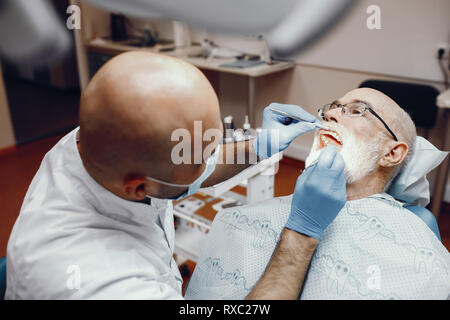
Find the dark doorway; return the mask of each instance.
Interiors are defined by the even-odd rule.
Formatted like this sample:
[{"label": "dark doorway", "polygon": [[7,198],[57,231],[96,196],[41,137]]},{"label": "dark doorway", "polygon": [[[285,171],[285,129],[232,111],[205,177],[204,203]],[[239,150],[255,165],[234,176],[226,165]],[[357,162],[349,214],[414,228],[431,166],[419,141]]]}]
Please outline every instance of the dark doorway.
[{"label": "dark doorway", "polygon": [[[8,61],[2,61],[3,76],[11,117],[17,144],[22,144],[42,138],[67,131],[78,125],[78,112],[80,92],[75,52],[75,45],[73,44],[71,52],[61,61],[56,61],[48,65],[37,68],[9,63]],[[68,1],[60,1],[52,0],[54,5],[63,23],[60,25],[65,26],[65,19],[67,18],[66,9],[69,4]]]}]

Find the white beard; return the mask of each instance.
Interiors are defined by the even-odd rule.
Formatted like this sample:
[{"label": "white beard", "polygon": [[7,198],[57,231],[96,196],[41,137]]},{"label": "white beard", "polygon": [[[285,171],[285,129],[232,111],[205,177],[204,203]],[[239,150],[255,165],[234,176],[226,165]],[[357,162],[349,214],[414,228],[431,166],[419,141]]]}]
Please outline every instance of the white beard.
[{"label": "white beard", "polygon": [[[375,170],[378,161],[380,157],[380,138],[376,137],[368,143],[363,143],[360,139],[356,139],[354,135],[340,125],[332,125],[326,124],[327,127],[336,131],[342,139],[343,145],[339,152],[344,159],[345,167],[345,178],[347,184],[351,184],[365,177],[373,171]],[[307,167],[314,163],[318,158],[323,149],[318,149],[319,145],[319,140],[317,132],[311,150],[305,162],[305,167]]]}]

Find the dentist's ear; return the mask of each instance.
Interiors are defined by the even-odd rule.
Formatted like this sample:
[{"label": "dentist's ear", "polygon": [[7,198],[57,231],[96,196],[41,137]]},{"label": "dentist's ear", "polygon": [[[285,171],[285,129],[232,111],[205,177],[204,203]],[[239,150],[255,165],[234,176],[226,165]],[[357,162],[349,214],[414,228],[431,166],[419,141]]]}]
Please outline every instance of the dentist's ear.
[{"label": "dentist's ear", "polygon": [[387,152],[383,155],[379,161],[379,165],[383,167],[391,167],[396,166],[399,164],[404,160],[408,153],[408,146],[405,142],[399,141],[401,142],[391,141],[393,142],[389,142]]},{"label": "dentist's ear", "polygon": [[124,192],[129,200],[134,201],[138,201],[142,200],[149,194],[153,194],[158,192],[158,184],[143,177],[138,177],[136,178],[131,178],[126,180],[122,187]]}]

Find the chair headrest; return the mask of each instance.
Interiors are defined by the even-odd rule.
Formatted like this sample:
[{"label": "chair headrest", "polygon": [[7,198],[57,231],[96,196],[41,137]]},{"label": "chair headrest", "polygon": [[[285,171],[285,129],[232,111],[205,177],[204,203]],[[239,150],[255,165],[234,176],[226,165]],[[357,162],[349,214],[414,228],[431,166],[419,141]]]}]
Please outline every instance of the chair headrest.
[{"label": "chair headrest", "polygon": [[416,205],[424,207],[429,203],[430,199],[429,183],[426,177],[426,175],[440,164],[450,152],[439,151],[436,147],[423,137],[417,136],[414,143],[413,153],[410,157],[408,162],[402,169],[393,181],[387,192],[389,194],[398,200],[412,205]]}]

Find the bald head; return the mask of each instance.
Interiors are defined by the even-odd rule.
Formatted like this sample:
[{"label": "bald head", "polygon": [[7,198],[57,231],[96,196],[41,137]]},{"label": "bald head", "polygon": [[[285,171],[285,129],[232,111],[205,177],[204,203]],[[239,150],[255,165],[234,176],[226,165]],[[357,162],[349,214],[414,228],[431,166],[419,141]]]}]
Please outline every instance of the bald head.
[{"label": "bald head", "polygon": [[86,167],[94,177],[106,183],[111,183],[135,175],[149,176],[162,180],[176,183],[191,182],[196,175],[200,165],[174,165],[171,160],[171,150],[176,143],[171,141],[171,135],[174,130],[181,128],[187,129],[193,136],[194,120],[202,121],[203,131],[212,128],[221,129],[220,111],[217,97],[207,78],[195,67],[179,59],[151,53],[137,52],[129,52],[117,56],[104,65],[94,76],[82,94],[80,110],[80,132],[81,154]]},{"label": "bald head", "polygon": [[[367,102],[382,119],[384,120],[400,141],[406,142],[411,151],[416,134],[416,129],[414,124],[407,112],[403,109],[392,99],[390,97],[379,91],[371,88],[359,88],[349,92],[339,99],[339,101],[344,101],[359,100]],[[386,130],[381,122],[378,122],[378,126],[382,129]],[[387,132],[387,137],[390,137],[389,132]]]}]

